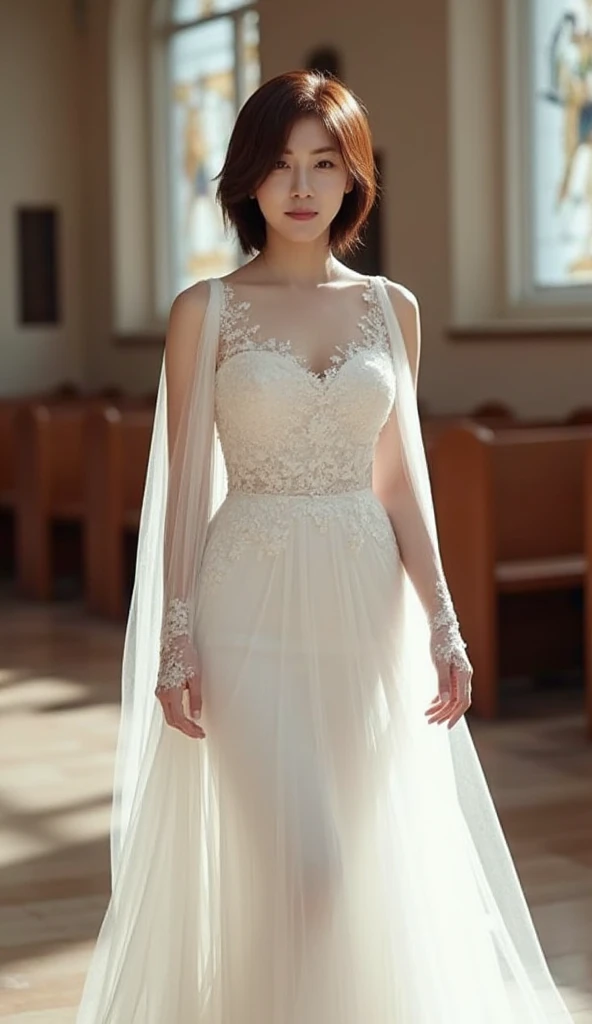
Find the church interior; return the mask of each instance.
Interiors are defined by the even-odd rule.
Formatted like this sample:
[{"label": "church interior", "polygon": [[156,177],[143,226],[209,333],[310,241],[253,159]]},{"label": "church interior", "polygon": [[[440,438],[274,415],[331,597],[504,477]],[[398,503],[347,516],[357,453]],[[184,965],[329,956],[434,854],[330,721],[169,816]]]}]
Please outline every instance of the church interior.
[{"label": "church interior", "polygon": [[364,240],[350,265],[363,273],[384,275],[412,290],[419,300],[423,333],[418,403],[444,565],[474,671],[473,702],[467,718],[551,971],[577,1024],[592,1024],[592,81],[592,4],[587,0],[535,0],[520,5],[489,0],[300,0],[4,0],[0,6],[0,127],[0,738],[0,1024],[73,1024],[86,969],[108,897],[110,800],[119,708],[121,660],[168,309],[175,294],[199,279],[227,274],[241,264],[236,241],[224,233],[213,193],[235,114],[260,83],[290,68],[314,67],[337,74],[363,101],[369,112],[381,188]]}]

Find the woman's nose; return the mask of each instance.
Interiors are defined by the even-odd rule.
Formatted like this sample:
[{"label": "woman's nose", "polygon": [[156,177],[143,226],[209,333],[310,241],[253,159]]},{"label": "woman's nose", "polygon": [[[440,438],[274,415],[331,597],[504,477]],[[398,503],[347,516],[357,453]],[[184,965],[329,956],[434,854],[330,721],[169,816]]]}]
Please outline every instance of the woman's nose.
[{"label": "woman's nose", "polygon": [[301,198],[312,194],[312,188],[309,179],[304,171],[296,171],[293,176],[292,187],[291,191],[293,196]]}]

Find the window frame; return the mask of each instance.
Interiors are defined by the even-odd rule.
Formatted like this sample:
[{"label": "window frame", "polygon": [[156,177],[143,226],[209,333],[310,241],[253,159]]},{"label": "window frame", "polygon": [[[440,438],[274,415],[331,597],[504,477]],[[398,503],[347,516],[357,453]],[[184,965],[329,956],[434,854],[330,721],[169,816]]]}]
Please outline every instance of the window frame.
[{"label": "window frame", "polygon": [[[161,159],[163,153],[169,153],[171,144],[170,105],[171,59],[171,41],[174,35],[222,19],[231,19],[234,23],[234,50],[233,73],[235,100],[235,117],[246,98],[246,72],[242,42],[246,16],[252,12],[260,14],[257,0],[237,4],[229,9],[186,20],[176,19],[172,14],[173,0],[168,0],[164,6],[161,0],[152,5],[149,60],[151,96],[149,119],[151,139],[151,174],[153,259],[152,264],[152,276],[153,316],[159,320],[165,319],[173,297],[177,290],[173,236],[170,226],[173,221],[173,190],[170,178],[170,162]],[[237,240],[234,247],[237,267],[245,261]]]},{"label": "window frame", "polygon": [[563,320],[582,320],[592,305],[592,283],[575,283],[571,285],[545,285],[537,283],[535,276],[535,248],[536,214],[534,201],[535,115],[536,98],[533,94],[533,47],[532,32],[535,0],[505,0],[504,35],[506,76],[505,80],[504,109],[506,153],[505,182],[505,221],[506,243],[505,275],[506,301],[510,315],[529,313],[540,318],[550,315]]}]

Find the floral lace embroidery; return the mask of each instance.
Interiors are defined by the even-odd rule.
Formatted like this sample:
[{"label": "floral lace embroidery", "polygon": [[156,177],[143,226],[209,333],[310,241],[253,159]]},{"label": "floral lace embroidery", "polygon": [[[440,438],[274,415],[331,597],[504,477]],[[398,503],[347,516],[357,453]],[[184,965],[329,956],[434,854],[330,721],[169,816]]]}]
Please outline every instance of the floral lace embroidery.
[{"label": "floral lace embroidery", "polygon": [[321,374],[312,370],[305,356],[294,348],[291,341],[274,338],[259,339],[260,324],[249,323],[250,301],[237,301],[234,290],[230,284],[223,282],[224,297],[220,319],[220,339],[218,361],[218,368],[231,357],[243,351],[261,350],[275,352],[296,362],[314,382],[324,386],[333,379],[343,364],[361,349],[377,347],[387,351],[389,347],[388,332],[382,316],[376,291],[370,278],[364,289],[362,297],[368,305],[368,311],[361,316],[357,326],[360,337],[336,346],[330,357],[330,366]]},{"label": "floral lace embroidery", "polygon": [[235,366],[230,357],[242,352],[259,351],[263,347],[254,337],[257,328],[244,319],[248,303],[227,302],[223,319],[225,373],[216,378],[216,421],[227,467],[229,492],[304,494],[338,494],[371,486],[374,443],[394,403],[395,387],[390,341],[375,288],[369,285],[365,293],[370,307],[360,322],[361,338],[341,348],[344,358],[334,363],[332,373],[322,378],[309,371],[303,361],[293,359],[289,344],[270,339],[264,346],[289,357],[288,367],[296,365],[305,373],[289,373],[281,360],[244,360]]},{"label": "floral lace embroidery", "polygon": [[459,625],[449,590],[445,581],[441,579],[437,581],[435,590],[438,603],[437,609],[430,618],[430,626],[432,633],[432,653],[436,662],[443,662],[453,664],[457,667],[463,667],[467,660],[465,655],[466,643],[462,640]]},{"label": "floral lace embroidery", "polygon": [[385,510],[370,488],[336,495],[283,495],[234,493],[229,496],[210,525],[200,572],[200,587],[208,587],[221,582],[232,564],[237,562],[249,548],[256,550],[258,560],[279,555],[286,547],[295,521],[305,518],[313,522],[322,534],[327,534],[329,529],[340,528],[344,531],[349,549],[356,554],[371,537],[384,550],[398,551],[395,535]]},{"label": "floral lace embroidery", "polygon": [[390,354],[366,351],[331,387],[309,387],[309,376],[286,372],[286,367],[268,360],[263,366],[258,359],[231,366],[218,383],[216,399],[216,420],[227,467],[229,490],[255,493],[328,494],[367,488],[371,482],[374,443],[392,408],[395,392],[395,383]]},{"label": "floral lace embroidery", "polygon": [[197,672],[187,657],[190,645],[189,634],[189,612],[187,603],[178,598],[173,598],[169,602],[163,626],[160,650],[160,658],[157,689],[162,690],[183,687],[187,679],[193,678]]},{"label": "floral lace embroidery", "polygon": [[[209,526],[200,573],[200,588],[214,585],[224,578],[230,566],[251,550],[260,559],[279,555],[287,548],[297,520],[308,519],[320,532],[338,536],[356,553],[373,537],[386,552],[396,552],[396,542],[388,516],[371,489],[374,446],[393,406],[396,389],[388,330],[376,290],[371,280],[363,293],[369,308],[359,321],[359,338],[335,349],[329,370],[322,377],[310,370],[304,359],[293,352],[289,342],[257,339],[258,325],[248,323],[249,302],[236,302],[231,286],[225,285],[220,328],[219,365],[227,368],[216,379],[216,422],[228,474],[228,496]],[[231,363],[231,356],[263,349],[284,355],[288,360],[243,360]],[[305,373],[289,371],[296,366]]]}]

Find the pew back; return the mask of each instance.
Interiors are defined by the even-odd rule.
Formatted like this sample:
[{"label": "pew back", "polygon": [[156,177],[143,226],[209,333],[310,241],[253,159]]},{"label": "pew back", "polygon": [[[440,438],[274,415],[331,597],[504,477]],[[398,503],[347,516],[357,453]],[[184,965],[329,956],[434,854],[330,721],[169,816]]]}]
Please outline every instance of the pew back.
[{"label": "pew back", "polygon": [[122,519],[129,525],[138,526],[144,489],[153,422],[153,412],[147,409],[143,410],[138,409],[133,411],[126,411],[121,418],[121,431],[122,459],[124,468],[122,498]]},{"label": "pew back", "polygon": [[585,661],[585,680],[588,736],[592,739],[592,441],[588,441],[586,448],[584,495],[584,536],[586,563],[586,576],[584,593],[585,597],[584,604],[585,619],[584,627]]},{"label": "pew back", "polygon": [[84,457],[83,434],[84,422],[87,411],[85,405],[72,404],[67,406],[55,406],[50,409],[50,415],[42,426],[48,433],[47,464],[46,470],[48,474],[48,511],[50,515],[63,519],[81,519],[83,508],[83,471]]},{"label": "pew back", "polygon": [[491,447],[488,453],[493,479],[493,499],[495,503],[494,528],[495,556],[500,561],[538,559],[580,554],[583,550],[583,462],[587,441],[592,438],[592,429],[567,427],[517,431],[507,430],[491,431],[484,443]]},{"label": "pew back", "polygon": [[13,508],[15,499],[15,474],[16,470],[15,449],[15,418],[20,405],[19,400],[3,398],[0,402],[0,508]]},{"label": "pew back", "polygon": [[430,453],[432,483],[443,563],[475,669],[474,710],[490,718],[498,711],[498,687],[497,599],[500,592],[559,589],[583,583],[586,566],[584,538],[584,461],[592,430],[586,426],[528,429],[498,429],[466,423],[441,432],[435,440]]},{"label": "pew back", "polygon": [[124,534],[126,530],[138,530],[154,415],[152,407],[138,406],[133,408],[98,407],[89,414],[86,425],[87,459],[86,484],[86,518],[85,551],[88,584],[87,595],[88,607],[93,611],[111,618],[121,618],[126,611]]}]

